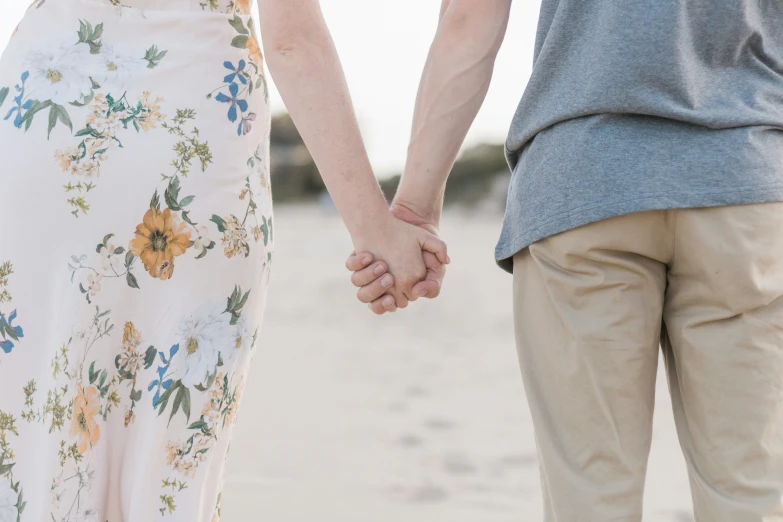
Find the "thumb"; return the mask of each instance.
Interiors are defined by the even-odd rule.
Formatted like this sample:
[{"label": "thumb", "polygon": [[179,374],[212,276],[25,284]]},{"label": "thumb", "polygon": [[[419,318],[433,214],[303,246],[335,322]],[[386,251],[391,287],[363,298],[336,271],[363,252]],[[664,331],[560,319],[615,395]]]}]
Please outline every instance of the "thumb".
[{"label": "thumb", "polygon": [[440,263],[445,264],[450,264],[450,259],[447,252],[448,248],[445,242],[436,236],[428,232],[422,230],[422,234],[420,237],[420,245],[423,251],[429,252],[435,255]]}]

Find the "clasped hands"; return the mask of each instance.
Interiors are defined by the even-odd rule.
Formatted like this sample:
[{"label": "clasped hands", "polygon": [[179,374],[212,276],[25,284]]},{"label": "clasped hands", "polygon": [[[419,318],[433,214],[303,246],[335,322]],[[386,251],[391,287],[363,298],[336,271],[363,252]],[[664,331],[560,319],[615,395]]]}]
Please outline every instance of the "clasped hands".
[{"label": "clasped hands", "polygon": [[438,236],[437,222],[422,217],[403,204],[396,202],[391,205],[389,219],[365,238],[354,238],[356,250],[347,260],[346,267],[352,272],[351,281],[358,288],[357,297],[361,302],[366,303],[372,312],[378,315],[393,312],[420,298],[436,298],[440,293],[449,258],[446,244]]}]

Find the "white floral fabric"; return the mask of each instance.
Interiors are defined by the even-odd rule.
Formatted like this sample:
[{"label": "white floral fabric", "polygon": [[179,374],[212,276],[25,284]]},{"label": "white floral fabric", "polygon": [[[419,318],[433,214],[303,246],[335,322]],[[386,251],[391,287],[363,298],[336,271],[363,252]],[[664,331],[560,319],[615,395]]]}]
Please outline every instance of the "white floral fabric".
[{"label": "white floral fabric", "polygon": [[269,182],[269,105],[261,51],[247,0],[35,0],[0,58],[0,265],[0,522],[150,522],[218,522],[225,460],[251,358],[257,350],[274,242],[271,188]]}]

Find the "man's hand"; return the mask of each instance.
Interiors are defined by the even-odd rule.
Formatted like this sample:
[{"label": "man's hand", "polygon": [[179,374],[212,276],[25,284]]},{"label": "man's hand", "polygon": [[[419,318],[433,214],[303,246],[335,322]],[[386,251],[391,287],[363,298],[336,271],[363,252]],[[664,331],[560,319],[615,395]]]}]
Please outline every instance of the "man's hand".
[{"label": "man's hand", "polygon": [[[388,267],[384,261],[374,262],[374,257],[368,253],[352,253],[345,266],[353,272],[352,283],[359,288],[357,296],[360,301],[367,304],[375,314],[380,315],[389,312],[394,312],[399,308],[407,308],[407,302],[398,303],[392,295],[388,295],[388,291],[394,284],[394,277],[388,273]],[[414,301],[421,297],[433,299],[439,296],[445,274],[445,265],[439,261],[436,256],[424,250],[422,254],[426,270],[426,277],[413,287],[410,300]],[[391,208],[392,215],[396,218],[419,227],[434,235],[438,236],[438,229],[436,225],[422,218],[402,203],[394,203]]]}]

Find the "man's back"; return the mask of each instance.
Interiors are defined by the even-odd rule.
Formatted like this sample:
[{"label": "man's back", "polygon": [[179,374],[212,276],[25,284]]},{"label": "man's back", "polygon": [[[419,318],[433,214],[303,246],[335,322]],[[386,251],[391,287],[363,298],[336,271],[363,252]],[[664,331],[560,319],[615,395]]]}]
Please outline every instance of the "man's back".
[{"label": "man's back", "polygon": [[645,210],[763,202],[783,199],[783,3],[771,0],[606,0],[590,2],[582,0],[543,0],[533,74],[513,122],[507,145],[510,163],[516,168],[504,230],[496,257],[507,264],[515,252],[543,237],[619,214]]}]

